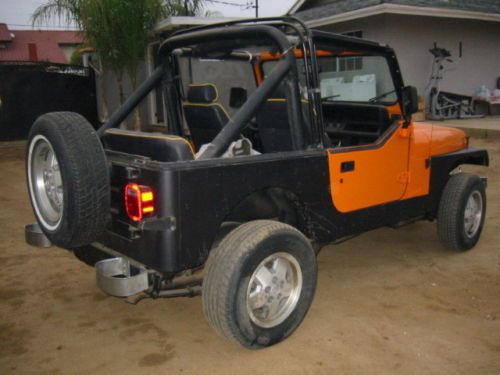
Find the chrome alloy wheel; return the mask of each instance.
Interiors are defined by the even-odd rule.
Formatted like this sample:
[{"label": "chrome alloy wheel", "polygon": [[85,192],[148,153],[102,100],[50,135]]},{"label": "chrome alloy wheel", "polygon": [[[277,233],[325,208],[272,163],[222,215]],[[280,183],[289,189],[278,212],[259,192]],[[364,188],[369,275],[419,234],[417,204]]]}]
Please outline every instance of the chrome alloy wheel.
[{"label": "chrome alloy wheel", "polygon": [[37,214],[38,218],[47,229],[52,230],[56,229],[62,219],[63,203],[63,184],[58,161],[51,144],[43,135],[36,135],[31,142],[28,155],[28,170],[29,188],[35,210]]},{"label": "chrome alloy wheel", "polygon": [[471,194],[468,199],[465,207],[464,218],[464,227],[465,233],[467,237],[472,238],[475,236],[479,229],[482,221],[483,211],[483,200],[482,196],[480,192],[475,189]]},{"label": "chrome alloy wheel", "polygon": [[248,313],[252,321],[257,325],[264,328],[270,328],[278,325],[287,319],[294,310],[298,302],[301,293],[303,280],[301,268],[295,257],[288,253],[282,252],[277,252],[264,259],[257,267],[251,276],[247,291],[246,305]]}]

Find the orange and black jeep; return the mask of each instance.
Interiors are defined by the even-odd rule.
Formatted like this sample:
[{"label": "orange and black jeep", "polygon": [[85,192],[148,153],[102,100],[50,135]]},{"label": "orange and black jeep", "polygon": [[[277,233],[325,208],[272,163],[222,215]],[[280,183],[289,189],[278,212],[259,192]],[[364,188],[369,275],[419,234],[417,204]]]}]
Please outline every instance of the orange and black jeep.
[{"label": "orange and black jeep", "polygon": [[[158,50],[158,67],[97,132],[83,117],[74,113],[49,113],[39,117],[32,127],[27,152],[27,175],[31,200],[38,223],[46,237],[54,244],[73,251],[82,260],[96,267],[98,285],[110,294],[136,301],[143,297],[164,297],[202,295],[204,313],[210,325],[220,334],[250,348],[268,347],[288,337],[303,320],[314,297],[317,275],[316,254],[323,245],[338,242],[367,231],[385,226],[396,227],[419,220],[436,220],[439,237],[447,248],[467,251],[478,243],[486,215],[485,179],[459,171],[460,164],[488,165],[487,151],[468,147],[468,139],[462,131],[412,122],[411,117],[417,109],[417,95],[414,87],[405,86],[393,49],[373,42],[310,29],[295,18],[282,18],[233,22],[181,31],[166,39]],[[165,133],[121,130],[119,126],[150,92],[163,99]]]}]

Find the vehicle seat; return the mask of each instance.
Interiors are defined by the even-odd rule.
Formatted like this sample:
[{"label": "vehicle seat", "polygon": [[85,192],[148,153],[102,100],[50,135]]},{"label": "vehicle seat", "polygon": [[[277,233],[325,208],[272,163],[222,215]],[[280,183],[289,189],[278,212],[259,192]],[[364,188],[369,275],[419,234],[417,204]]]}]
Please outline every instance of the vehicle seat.
[{"label": "vehicle seat", "polygon": [[184,112],[187,124],[190,130],[193,141],[198,149],[204,144],[210,143],[230,120],[230,116],[224,107],[218,101],[218,91],[216,85],[209,83],[195,84],[190,85],[188,90],[187,101],[183,104]]},{"label": "vehicle seat", "polygon": [[[272,95],[262,106],[256,116],[262,147],[264,153],[292,151],[292,139],[290,127],[290,122],[288,116],[287,101],[283,85],[279,86]],[[309,122],[308,113],[308,101],[302,100],[302,113],[307,124]]]},{"label": "vehicle seat", "polygon": [[151,133],[119,129],[113,128],[108,130],[104,133],[103,142],[105,148],[110,150],[148,157],[155,161],[168,162],[190,160],[194,160],[194,151],[190,143],[185,139],[178,136],[159,133]]}]

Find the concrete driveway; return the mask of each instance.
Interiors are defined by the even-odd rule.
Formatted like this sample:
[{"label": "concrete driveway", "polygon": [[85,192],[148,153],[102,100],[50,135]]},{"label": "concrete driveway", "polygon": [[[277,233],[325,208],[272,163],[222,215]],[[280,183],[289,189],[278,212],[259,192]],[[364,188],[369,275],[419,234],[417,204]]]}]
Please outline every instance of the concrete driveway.
[{"label": "concrete driveway", "polygon": [[485,173],[489,177],[487,222],[482,239],[474,250],[460,254],[444,250],[438,242],[434,223],[422,222],[396,230],[384,229],[374,231],[342,244],[325,248],[319,256],[319,284],[313,305],[303,324],[288,340],[272,348],[258,351],[246,350],[220,339],[209,327],[202,314],[200,298],[188,299],[146,300],[135,306],[105,295],[95,285],[93,269],[81,263],[69,252],[55,248],[37,249],[24,244],[23,225],[34,221],[26,192],[22,152],[0,147],[0,178],[2,189],[0,202],[0,374],[87,374],[253,374],[436,374],[500,374],[500,193],[499,142],[491,140],[473,140],[474,145],[489,148],[493,166]]}]

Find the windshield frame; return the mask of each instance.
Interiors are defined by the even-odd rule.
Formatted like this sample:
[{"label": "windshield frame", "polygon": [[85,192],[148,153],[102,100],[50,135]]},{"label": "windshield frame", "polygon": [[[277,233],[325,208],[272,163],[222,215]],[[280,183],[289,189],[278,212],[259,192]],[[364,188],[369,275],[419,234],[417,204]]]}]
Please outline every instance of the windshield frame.
[{"label": "windshield frame", "polygon": [[[366,100],[367,101],[359,100],[324,100],[327,98],[321,98],[321,103],[351,103],[373,105],[383,105],[388,107],[396,105],[399,103],[398,91],[391,68],[388,55],[371,53],[364,53],[349,51],[343,51],[339,53],[333,53],[322,49],[317,51],[316,58],[318,62],[318,83],[320,91],[321,89],[321,81],[319,67],[320,66],[319,61],[329,58],[370,57],[379,57],[387,63],[387,70],[388,76],[392,85],[392,90],[378,94],[373,98],[376,98],[384,94],[387,96],[394,92],[395,99],[391,101],[382,99],[374,101]],[[299,66],[299,62],[305,65],[304,56],[296,56],[298,75],[299,73],[299,82],[302,88],[306,85],[304,72],[301,71],[301,66]],[[268,73],[265,65],[272,63],[276,64],[278,60],[265,58],[260,61],[260,70],[264,78]]]},{"label": "windshield frame", "polygon": [[406,116],[403,106],[403,94],[404,84],[396,54],[392,48],[386,45],[380,45],[379,43],[364,39],[350,37],[318,30],[313,30],[313,38],[314,44],[317,50],[322,50],[329,51],[336,50],[338,54],[343,51],[355,51],[361,55],[373,55],[385,57],[388,64],[389,70],[396,93],[397,99],[391,106],[397,105],[402,116]]}]

